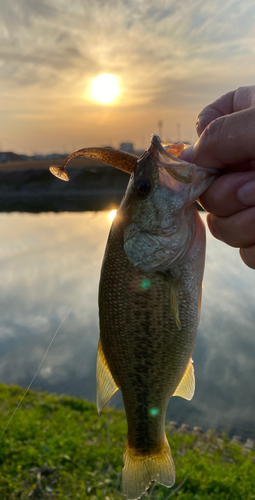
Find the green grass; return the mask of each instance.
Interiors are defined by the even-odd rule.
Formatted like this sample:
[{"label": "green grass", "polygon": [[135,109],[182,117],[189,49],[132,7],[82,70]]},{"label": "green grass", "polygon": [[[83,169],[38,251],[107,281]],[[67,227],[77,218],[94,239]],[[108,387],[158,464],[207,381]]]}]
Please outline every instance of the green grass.
[{"label": "green grass", "polygon": [[[59,396],[29,391],[15,415],[0,442],[0,500],[23,499],[91,499],[118,500],[123,498],[121,490],[122,453],[126,435],[126,422],[124,412],[107,408],[98,417],[95,405],[83,400],[65,396]],[[255,451],[244,451],[240,446],[230,443],[226,435],[219,436],[212,431],[202,435],[180,435],[176,432],[168,436],[176,466],[176,483],[171,490],[158,485],[152,487],[146,494],[145,498],[160,499],[165,500],[169,497],[184,500],[248,500],[255,499]],[[22,397],[24,391],[15,385],[10,387],[0,384],[0,433],[2,433],[12,413]]]}]

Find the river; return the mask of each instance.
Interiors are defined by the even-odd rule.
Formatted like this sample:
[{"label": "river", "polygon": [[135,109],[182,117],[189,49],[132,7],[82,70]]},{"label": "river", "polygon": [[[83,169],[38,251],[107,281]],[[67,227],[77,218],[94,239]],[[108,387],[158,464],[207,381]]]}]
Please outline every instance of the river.
[{"label": "river", "polygon": [[[108,212],[84,212],[80,213],[48,213],[34,214],[20,213],[0,214],[1,243],[0,248],[0,302],[1,306],[0,329],[0,381],[9,384],[18,384],[26,388],[37,371],[50,343],[55,336],[42,365],[31,388],[83,397],[95,402],[96,391],[95,376],[96,352],[99,334],[98,325],[97,293],[101,262],[110,225]],[[215,428],[245,437],[255,437],[254,422],[255,400],[255,291],[254,271],[243,264],[236,249],[231,248],[216,240],[208,232],[202,310],[196,345],[193,355],[196,380],[196,393],[191,403],[175,396],[170,400],[167,417],[178,422],[200,426],[204,429]],[[123,404],[118,392],[110,403],[118,408]]]}]

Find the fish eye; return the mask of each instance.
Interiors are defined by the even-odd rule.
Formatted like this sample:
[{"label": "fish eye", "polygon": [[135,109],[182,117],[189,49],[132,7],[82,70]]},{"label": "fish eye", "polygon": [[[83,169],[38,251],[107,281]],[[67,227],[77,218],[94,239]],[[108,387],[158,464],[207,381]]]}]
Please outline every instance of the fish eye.
[{"label": "fish eye", "polygon": [[145,197],[150,193],[151,189],[151,185],[150,181],[146,178],[140,178],[135,182],[134,186],[137,194],[140,198]]}]

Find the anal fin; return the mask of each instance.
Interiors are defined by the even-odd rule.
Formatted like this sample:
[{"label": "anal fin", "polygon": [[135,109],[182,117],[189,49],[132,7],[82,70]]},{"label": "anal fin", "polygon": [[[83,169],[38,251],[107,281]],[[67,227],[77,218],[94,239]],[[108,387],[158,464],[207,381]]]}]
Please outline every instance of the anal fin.
[{"label": "anal fin", "polygon": [[113,378],[103,351],[101,340],[99,340],[97,355],[97,365],[96,369],[97,387],[97,408],[99,414],[105,405],[111,398],[118,389],[118,388]]},{"label": "anal fin", "polygon": [[190,357],[190,359],[187,366],[183,376],[178,386],[173,395],[174,396],[178,396],[188,400],[192,400],[195,390],[195,379],[193,363],[192,359]]}]

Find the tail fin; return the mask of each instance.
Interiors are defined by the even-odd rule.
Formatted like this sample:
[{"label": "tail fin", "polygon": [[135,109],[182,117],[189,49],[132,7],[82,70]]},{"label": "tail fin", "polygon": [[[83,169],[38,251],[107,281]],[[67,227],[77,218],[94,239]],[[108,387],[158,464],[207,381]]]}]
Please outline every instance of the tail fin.
[{"label": "tail fin", "polygon": [[139,499],[142,495],[149,487],[151,482],[155,481],[167,487],[171,487],[175,481],[175,472],[174,463],[169,444],[165,435],[165,441],[163,447],[159,453],[151,455],[145,455],[139,454],[126,443],[123,456],[124,464],[122,480],[122,485],[123,493],[126,499],[131,500]]}]

